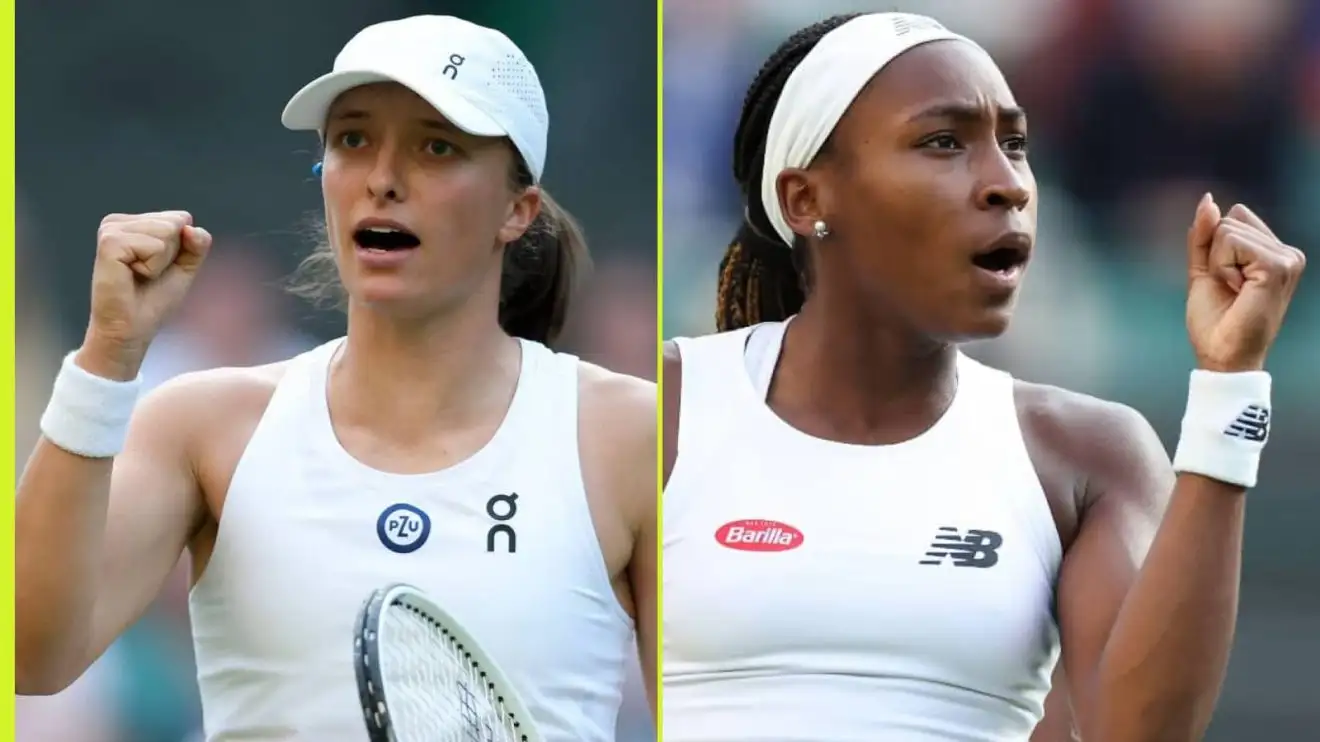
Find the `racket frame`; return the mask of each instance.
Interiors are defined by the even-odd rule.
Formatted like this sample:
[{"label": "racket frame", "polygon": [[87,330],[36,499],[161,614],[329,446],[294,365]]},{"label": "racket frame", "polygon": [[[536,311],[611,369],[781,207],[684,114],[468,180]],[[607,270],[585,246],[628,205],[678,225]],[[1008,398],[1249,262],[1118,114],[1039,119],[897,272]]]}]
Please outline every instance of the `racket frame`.
[{"label": "racket frame", "polygon": [[[384,683],[380,658],[381,620],[386,608],[400,602],[426,615],[451,636],[477,669],[486,684],[494,687],[495,702],[502,704],[506,713],[515,723],[514,731],[521,736],[521,742],[543,742],[525,705],[507,676],[459,621],[421,590],[407,583],[394,583],[374,590],[362,604],[355,623],[354,644],[354,661],[360,705],[363,711],[370,742],[406,742],[396,739],[390,715],[388,689]],[[481,693],[487,693],[490,688],[480,688]]]}]

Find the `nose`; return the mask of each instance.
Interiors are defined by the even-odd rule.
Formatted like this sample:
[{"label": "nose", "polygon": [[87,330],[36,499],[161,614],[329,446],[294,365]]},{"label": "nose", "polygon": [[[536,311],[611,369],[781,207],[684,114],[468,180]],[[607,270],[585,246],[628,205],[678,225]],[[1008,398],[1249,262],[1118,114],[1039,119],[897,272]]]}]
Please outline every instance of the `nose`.
[{"label": "nose", "polygon": [[401,202],[406,198],[405,179],[402,171],[403,167],[397,146],[391,139],[378,148],[372,168],[367,180],[367,189],[373,200],[395,202]]},{"label": "nose", "polygon": [[1024,210],[1030,202],[1032,194],[1029,175],[1024,164],[1010,160],[997,146],[994,154],[986,157],[976,195],[977,207],[983,210],[1002,209]]}]

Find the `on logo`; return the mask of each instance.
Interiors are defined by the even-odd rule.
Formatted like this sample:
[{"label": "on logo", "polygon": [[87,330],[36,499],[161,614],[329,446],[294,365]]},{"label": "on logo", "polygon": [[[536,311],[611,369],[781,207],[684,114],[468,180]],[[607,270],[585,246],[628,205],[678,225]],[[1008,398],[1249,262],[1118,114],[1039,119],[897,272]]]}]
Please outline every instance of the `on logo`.
[{"label": "on logo", "polygon": [[422,547],[429,537],[431,526],[430,518],[424,511],[410,504],[398,503],[388,507],[379,516],[377,524],[377,534],[382,544],[387,548],[397,553],[410,553]]},{"label": "on logo", "polygon": [[516,533],[513,527],[508,523],[517,513],[517,493],[509,494],[498,494],[490,498],[486,504],[486,512],[492,519],[499,521],[488,530],[486,541],[487,552],[494,552],[496,548],[496,536],[502,533],[505,537],[506,553],[516,553]]},{"label": "on logo", "polygon": [[988,568],[997,564],[998,558],[997,550],[1003,545],[1003,537],[996,532],[974,529],[968,530],[965,536],[960,534],[957,528],[945,526],[940,528],[925,556],[919,563],[923,565],[941,565],[947,557],[957,567],[967,567]]},{"label": "on logo", "polygon": [[465,60],[464,56],[457,54],[451,54],[449,58],[449,62],[442,70],[442,74],[448,77],[452,80],[456,80],[458,72],[458,68],[462,66]]}]

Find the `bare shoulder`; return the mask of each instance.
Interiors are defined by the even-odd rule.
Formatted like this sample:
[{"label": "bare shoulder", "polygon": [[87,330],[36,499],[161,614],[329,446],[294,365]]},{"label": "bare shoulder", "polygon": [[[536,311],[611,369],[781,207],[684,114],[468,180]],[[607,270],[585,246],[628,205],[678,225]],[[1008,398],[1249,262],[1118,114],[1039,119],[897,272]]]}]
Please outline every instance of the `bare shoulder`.
[{"label": "bare shoulder", "polygon": [[616,372],[582,360],[578,365],[578,390],[582,397],[582,407],[588,409],[596,415],[605,415],[612,425],[617,425],[625,429],[646,429],[655,434],[657,388],[655,382]]},{"label": "bare shoulder", "polygon": [[266,365],[250,367],[227,367],[184,373],[170,379],[154,389],[144,398],[143,403],[166,408],[174,412],[205,412],[214,415],[233,414],[235,406],[240,408],[256,404],[264,405],[272,395],[287,366],[287,361]]},{"label": "bare shoulder", "polygon": [[1028,447],[1040,451],[1054,464],[1067,469],[1080,479],[1086,492],[1111,489],[1114,483],[1163,478],[1169,467],[1169,461],[1162,442],[1145,416],[1131,406],[1054,386],[1020,381],[1015,381],[1015,401]]},{"label": "bare shoulder", "polygon": [[682,391],[682,365],[681,352],[677,343],[671,340],[663,343],[662,382],[664,386],[663,405],[663,479],[666,485],[676,462],[680,407]]},{"label": "bare shoulder", "polygon": [[678,344],[672,340],[664,342],[662,346],[663,358],[664,367],[666,371],[673,370],[677,370],[681,365],[681,355]]},{"label": "bare shoulder", "polygon": [[589,490],[597,488],[615,502],[634,529],[654,518],[657,452],[657,385],[644,379],[614,372],[582,361],[579,368],[580,411],[579,430],[580,449]]},{"label": "bare shoulder", "polygon": [[1111,438],[1150,429],[1150,425],[1142,413],[1128,405],[1051,385],[1015,380],[1015,397],[1020,417],[1038,431],[1063,439],[1060,443],[1094,445],[1098,438]]},{"label": "bare shoulder", "polygon": [[180,436],[187,440],[191,433],[204,430],[210,435],[231,429],[250,430],[262,416],[287,365],[283,362],[260,366],[241,368],[220,368],[182,374],[165,382],[146,395],[138,406],[135,416],[135,424],[149,426],[160,435]]}]

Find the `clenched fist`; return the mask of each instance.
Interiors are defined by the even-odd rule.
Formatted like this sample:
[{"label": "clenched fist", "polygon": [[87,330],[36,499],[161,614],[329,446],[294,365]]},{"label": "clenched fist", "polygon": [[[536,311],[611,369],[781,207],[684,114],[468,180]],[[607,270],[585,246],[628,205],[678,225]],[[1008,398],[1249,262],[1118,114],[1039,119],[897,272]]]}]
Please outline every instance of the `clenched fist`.
[{"label": "clenched fist", "polygon": [[1262,370],[1305,266],[1305,255],[1298,249],[1283,243],[1258,216],[1241,204],[1233,206],[1224,216],[1210,194],[1206,194],[1198,205],[1188,237],[1190,287],[1187,308],[1187,330],[1201,369],[1230,372]]},{"label": "clenched fist", "polygon": [[108,378],[127,380],[135,377],[150,343],[169,314],[182,302],[213,241],[208,232],[192,224],[192,215],[183,211],[164,211],[141,214],[110,214],[103,219],[98,232],[97,251],[92,280],[91,315],[84,344],[77,357],[78,364],[90,372]]}]

